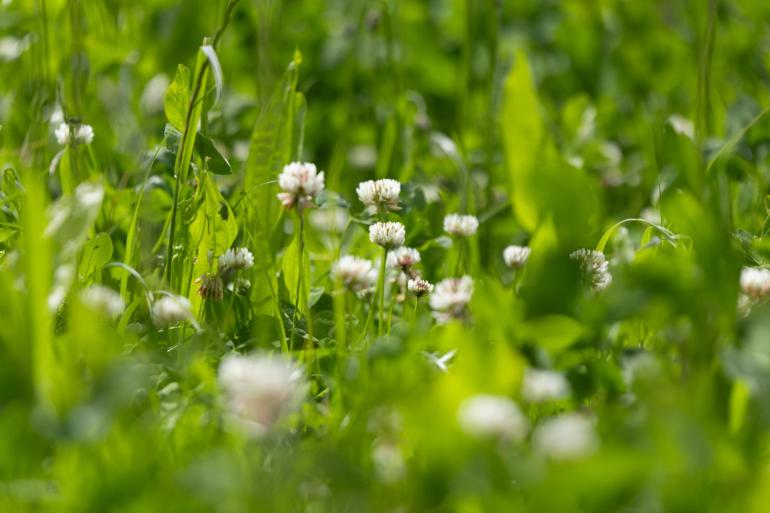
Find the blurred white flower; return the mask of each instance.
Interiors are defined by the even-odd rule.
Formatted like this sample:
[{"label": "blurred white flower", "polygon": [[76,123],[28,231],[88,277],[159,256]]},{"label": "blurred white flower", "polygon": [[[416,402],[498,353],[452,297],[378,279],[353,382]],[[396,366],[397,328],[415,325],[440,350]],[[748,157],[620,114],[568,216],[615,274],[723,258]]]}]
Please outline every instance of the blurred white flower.
[{"label": "blurred white flower", "polygon": [[73,144],[89,144],[93,141],[94,135],[93,129],[89,124],[71,123],[61,123],[54,131],[58,143],[62,145]]},{"label": "blurred white flower", "polygon": [[405,240],[405,229],[404,225],[398,222],[379,222],[372,224],[369,228],[369,235],[371,242],[383,247],[390,249],[399,247],[403,245]]},{"label": "blurred white flower", "polygon": [[747,267],[742,269],[740,276],[740,286],[741,292],[753,300],[757,301],[767,299],[770,295],[770,270],[762,268],[751,267]]},{"label": "blurred white flower", "polygon": [[469,398],[462,402],[458,411],[458,422],[462,430],[469,435],[481,438],[505,438],[517,441],[523,440],[527,433],[529,425],[527,420],[518,407],[511,399],[501,396],[481,394]]},{"label": "blurred white flower", "polygon": [[594,423],[590,418],[578,413],[567,413],[547,420],[537,427],[533,434],[532,443],[535,450],[545,457],[556,460],[567,460],[578,459],[590,455],[598,448],[599,440],[594,430]]},{"label": "blurred white flower", "polygon": [[300,208],[306,208],[311,207],[316,196],[324,189],[324,172],[318,172],[314,163],[308,163],[292,162],[284,167],[278,179],[279,185],[283,191],[277,195],[284,207],[291,208],[296,205]]},{"label": "blurred white flower", "polygon": [[231,248],[225,251],[225,253],[219,257],[219,271],[223,273],[233,271],[247,269],[253,266],[254,262],[253,254],[246,247],[241,247],[239,248]]},{"label": "blurred white flower", "polygon": [[456,318],[461,318],[465,316],[467,304],[470,302],[473,292],[473,279],[469,276],[464,276],[460,278],[450,278],[440,281],[435,287],[430,296],[429,304],[433,311],[434,318],[440,323],[444,323]]},{"label": "blurred white flower", "polygon": [[323,208],[312,211],[309,217],[310,223],[315,230],[328,233],[332,232],[341,233],[347,226],[349,218],[347,211],[342,208]]},{"label": "blurred white flower", "polygon": [[530,247],[511,245],[505,248],[503,252],[503,260],[508,267],[515,268],[522,268],[526,263],[530,254]]},{"label": "blurred white flower", "polygon": [[109,318],[115,318],[119,316],[123,313],[125,306],[120,294],[108,287],[101,285],[93,285],[81,291],[80,296],[82,303],[90,309],[103,315]]},{"label": "blurred white flower", "polygon": [[522,387],[522,396],[525,401],[532,403],[546,402],[546,401],[563,399],[569,396],[570,392],[570,386],[563,374],[553,371],[528,368],[525,372]]},{"label": "blurred white flower", "polygon": [[370,212],[383,212],[389,210],[399,210],[398,202],[401,188],[401,184],[397,180],[389,179],[381,179],[376,181],[372,180],[361,182],[358,186],[356,190],[359,199],[367,208]]},{"label": "blurred white flower", "polygon": [[195,283],[199,284],[198,293],[200,296],[206,299],[218,301],[223,299],[224,293],[224,282],[220,273],[207,273],[195,280]]},{"label": "blurred white flower", "polygon": [[331,274],[333,280],[341,282],[348,289],[356,293],[364,293],[373,289],[377,280],[378,273],[370,260],[365,259],[350,255],[345,255],[332,265]]},{"label": "blurred white flower", "polygon": [[448,214],[443,221],[443,227],[444,231],[453,236],[462,237],[469,237],[475,234],[478,228],[479,223],[477,218],[472,215]]},{"label": "blurred white flower", "polygon": [[192,307],[190,301],[185,297],[173,295],[164,295],[153,303],[151,311],[153,321],[156,327],[161,328],[165,328],[183,322],[189,321],[195,325],[195,321],[191,309]]},{"label": "blurred white flower", "polygon": [[412,248],[403,246],[388,252],[386,265],[390,268],[408,273],[412,267],[421,261],[419,250]]},{"label": "blurred white flower", "polygon": [[372,460],[376,474],[384,482],[390,484],[397,482],[405,475],[406,467],[402,451],[398,445],[384,440],[377,440],[373,443],[372,454]]},{"label": "blurred white flower", "polygon": [[418,277],[413,279],[409,279],[407,283],[407,289],[411,292],[417,297],[420,298],[428,294],[433,291],[434,287],[430,282]]},{"label": "blurred white flower", "polygon": [[273,426],[287,415],[297,410],[305,396],[307,388],[303,369],[289,359],[282,356],[256,355],[250,356],[231,355],[225,357],[219,366],[218,379],[219,384],[224,393],[229,412],[246,427],[249,433],[254,436],[261,436],[268,432]]},{"label": "blurred white flower", "polygon": [[164,73],[159,73],[153,77],[147,82],[140,98],[140,104],[145,112],[152,113],[159,112],[163,112],[164,104],[164,97],[170,83],[169,77]]},{"label": "blurred white flower", "polygon": [[599,251],[582,248],[570,253],[570,257],[579,263],[582,276],[585,281],[588,282],[595,291],[602,291],[612,282],[612,276],[608,271],[609,266],[604,254]]}]

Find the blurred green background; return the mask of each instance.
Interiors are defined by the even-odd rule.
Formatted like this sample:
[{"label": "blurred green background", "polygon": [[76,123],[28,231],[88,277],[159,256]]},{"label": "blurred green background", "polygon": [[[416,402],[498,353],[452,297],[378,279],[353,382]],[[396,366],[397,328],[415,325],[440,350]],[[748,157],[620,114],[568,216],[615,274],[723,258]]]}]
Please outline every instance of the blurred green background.
[{"label": "blurred green background", "polygon": [[[395,512],[770,512],[770,309],[761,304],[748,315],[737,314],[739,269],[770,264],[767,233],[770,166],[770,3],[753,0],[380,0],[240,0],[216,49],[224,80],[220,102],[210,106],[201,130],[228,161],[226,175],[215,178],[223,199],[238,216],[240,238],[265,266],[287,248],[291,233],[282,223],[270,234],[255,231],[239,209],[261,165],[276,176],[284,162],[262,162],[254,136],[288,137],[274,115],[296,75],[295,131],[288,135],[291,158],[315,162],[326,174],[324,209],[334,205],[357,216],[356,183],[387,176],[404,182],[404,221],[410,244],[422,250],[425,276],[433,282],[451,274],[453,260],[440,233],[443,214],[460,210],[478,215],[482,226],[471,244],[469,271],[476,280],[471,323],[433,327],[427,312],[395,325],[392,334],[343,355],[335,355],[328,267],[341,253],[374,254],[360,225],[329,234],[321,218],[310,232],[318,351],[308,368],[310,395],[283,430],[256,441],[226,427],[215,374],[222,354],[276,348],[285,287],[273,303],[260,267],[254,271],[252,295],[229,311],[210,311],[206,330],[179,336],[153,330],[137,279],[129,278],[129,312],[116,324],[95,315],[74,299],[53,313],[46,302],[59,285],[65,294],[96,282],[119,289],[126,271],[107,262],[127,262],[153,288],[184,288],[163,282],[161,242],[173,200],[174,150],[167,145],[164,95],[180,64],[194,69],[199,47],[225,20],[227,1],[0,0],[0,164],[4,173],[0,209],[0,512],[276,511]],[[523,409],[533,426],[559,411],[592,413],[601,444],[595,453],[579,461],[546,462],[521,445],[469,438],[456,425],[458,403],[476,393],[494,393],[518,399],[525,367],[553,368],[567,375],[573,394],[559,403]],[[91,124],[96,138],[81,157],[106,190],[98,213],[67,203],[57,173],[48,173],[60,150],[52,131],[64,119]],[[586,294],[566,254],[599,243],[610,258],[614,284],[602,295]],[[511,243],[528,244],[534,250],[524,276],[514,278],[500,254]],[[83,264],[83,245],[98,239],[111,249],[100,264]],[[449,373],[442,373],[420,353],[459,351]],[[46,206],[55,204],[68,220],[56,234],[46,230]],[[78,276],[68,283],[56,271],[76,257]],[[77,241],[77,256],[68,253],[67,241]]]}]

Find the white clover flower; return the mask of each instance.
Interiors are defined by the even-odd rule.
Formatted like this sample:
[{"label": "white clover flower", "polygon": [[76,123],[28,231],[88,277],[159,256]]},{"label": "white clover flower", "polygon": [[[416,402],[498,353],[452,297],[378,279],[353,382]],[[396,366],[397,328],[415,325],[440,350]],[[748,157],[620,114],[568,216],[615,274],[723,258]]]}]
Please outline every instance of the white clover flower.
[{"label": "white clover flower", "polygon": [[403,453],[399,446],[393,443],[382,440],[378,440],[374,442],[372,450],[372,460],[377,476],[385,483],[392,484],[400,480],[405,474],[406,468]]},{"label": "white clover flower", "polygon": [[223,273],[226,272],[247,269],[253,266],[254,262],[254,256],[248,249],[244,247],[238,248],[231,248],[225,251],[225,253],[219,257],[219,271]]},{"label": "white clover flower", "polygon": [[262,355],[249,356],[231,355],[225,357],[220,364],[218,374],[218,382],[225,396],[228,410],[253,436],[262,436],[286,416],[299,408],[307,391],[307,387],[303,369],[286,357]]},{"label": "white clover flower", "polygon": [[318,172],[314,163],[306,163],[292,162],[284,167],[278,178],[279,185],[283,191],[277,195],[284,207],[291,208],[296,205],[300,208],[307,208],[312,206],[314,198],[324,189],[324,172]]},{"label": "white clover flower", "polygon": [[405,229],[404,225],[398,222],[379,222],[372,224],[369,228],[369,234],[371,242],[383,247],[390,249],[399,247],[403,245],[405,240]]},{"label": "white clover flower", "polygon": [[435,287],[430,296],[429,304],[433,311],[433,317],[441,324],[448,322],[452,319],[461,318],[465,317],[467,304],[470,302],[473,292],[473,279],[469,276],[464,276],[460,278],[451,278],[440,281]]},{"label": "white clover flower", "polygon": [[94,135],[93,128],[87,124],[74,123],[70,124],[66,123],[61,123],[54,131],[57,142],[62,145],[75,144],[89,144],[93,141]]},{"label": "white clover flower", "polygon": [[570,255],[571,258],[579,263],[582,276],[585,281],[589,283],[596,292],[604,290],[612,281],[612,276],[609,272],[608,268],[609,266],[604,254],[599,251],[582,248],[574,251]]},{"label": "white clover flower", "polygon": [[563,399],[569,396],[570,392],[570,386],[563,374],[553,371],[528,368],[525,372],[522,387],[522,396],[525,401],[532,403],[547,402],[547,401]]},{"label": "white clover flower", "polygon": [[508,267],[515,268],[522,268],[526,263],[530,254],[530,247],[511,245],[504,248],[503,255],[503,260]]},{"label": "white clover flower", "polygon": [[156,327],[161,328],[165,328],[183,322],[189,321],[195,325],[194,317],[191,310],[192,308],[190,301],[185,297],[173,295],[164,295],[153,303],[151,311],[153,321]]},{"label": "white clover flower", "polygon": [[376,181],[372,180],[361,182],[357,187],[356,192],[360,201],[372,212],[383,212],[389,210],[399,210],[398,202],[401,188],[401,184],[397,180],[389,179],[381,179]]},{"label": "white clover flower", "polygon": [[408,290],[413,293],[416,297],[420,298],[428,294],[433,291],[434,287],[430,282],[418,277],[416,278],[408,280],[407,285]]},{"label": "white clover flower", "polygon": [[747,267],[742,269],[740,277],[740,286],[741,292],[753,300],[758,301],[766,299],[770,296],[770,270],[762,268],[755,268]]},{"label": "white clover flower", "polygon": [[511,399],[501,396],[481,394],[469,398],[462,402],[458,411],[458,422],[461,428],[466,434],[480,438],[504,438],[516,441],[522,441],[527,434],[529,425],[527,420],[518,407]]},{"label": "white clover flower", "polygon": [[341,282],[347,288],[353,292],[358,293],[365,293],[373,289],[377,280],[378,273],[370,260],[365,259],[350,255],[342,256],[332,267],[331,274],[333,280]]},{"label": "white clover flower", "polygon": [[469,237],[475,235],[479,225],[478,219],[472,215],[450,214],[444,217],[443,226],[444,231],[453,236],[460,237]]},{"label": "white clover flower", "polygon": [[594,430],[594,423],[590,418],[578,413],[567,413],[545,421],[535,430],[532,440],[534,449],[543,456],[555,460],[569,460],[578,459],[590,455],[598,448],[599,440]]},{"label": "white clover flower", "polygon": [[419,250],[409,247],[402,246],[388,252],[386,264],[389,268],[402,271],[408,273],[410,269],[421,261]]},{"label": "white clover flower", "polygon": [[124,302],[119,294],[110,288],[102,285],[93,285],[80,292],[80,298],[83,304],[93,311],[98,312],[108,318],[115,318],[119,316],[123,313],[125,306]]}]

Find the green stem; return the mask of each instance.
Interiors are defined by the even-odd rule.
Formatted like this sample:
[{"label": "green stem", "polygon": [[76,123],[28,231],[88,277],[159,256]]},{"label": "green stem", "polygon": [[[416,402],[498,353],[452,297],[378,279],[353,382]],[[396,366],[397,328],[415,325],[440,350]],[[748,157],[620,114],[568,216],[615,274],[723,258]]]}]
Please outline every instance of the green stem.
[{"label": "green stem", "polygon": [[381,260],[380,271],[378,278],[378,293],[379,313],[378,332],[378,336],[381,336],[383,331],[385,316],[384,318],[385,286],[385,279],[387,255],[387,248],[383,248]]}]

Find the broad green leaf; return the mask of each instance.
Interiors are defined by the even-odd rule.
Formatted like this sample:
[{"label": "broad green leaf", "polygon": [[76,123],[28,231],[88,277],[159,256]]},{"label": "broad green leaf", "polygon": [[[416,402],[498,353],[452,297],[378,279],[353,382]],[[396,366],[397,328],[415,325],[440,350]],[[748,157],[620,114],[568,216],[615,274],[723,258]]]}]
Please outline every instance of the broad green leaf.
[{"label": "broad green leaf", "polygon": [[196,149],[201,158],[206,160],[207,164],[207,169],[211,172],[220,175],[227,175],[231,174],[231,167],[229,162],[220,152],[215,145],[213,140],[199,133],[196,139]]},{"label": "broad green leaf", "polygon": [[278,190],[275,182],[283,166],[291,160],[298,70],[302,55],[297,52],[288,67],[281,81],[269,100],[261,108],[251,136],[250,149],[245,168],[245,188],[250,200],[248,203],[252,216],[251,222],[261,222],[263,232],[269,237],[274,231],[282,212],[282,208],[276,197]]},{"label": "broad green leaf", "polygon": [[169,123],[180,131],[185,129],[187,111],[190,101],[190,70],[185,66],[180,64],[177,69],[175,77],[171,84],[167,88],[164,99],[164,110]]},{"label": "broad green leaf", "polygon": [[546,133],[531,68],[526,55],[522,50],[516,54],[515,62],[504,84],[504,98],[501,122],[506,161],[510,178],[510,186],[514,211],[519,221],[528,231],[533,232],[540,220],[540,212],[536,203],[528,194],[528,186],[532,181],[531,177],[537,173],[538,161],[543,149]]},{"label": "broad green leaf", "polygon": [[286,288],[287,288],[291,302],[298,305],[299,311],[303,313],[307,312],[309,291],[308,280],[310,266],[307,250],[302,251],[298,234],[297,233],[283,255],[282,268]]},{"label": "broad green leaf", "polygon": [[103,268],[112,258],[113,250],[112,240],[107,233],[102,232],[97,235],[85,243],[83,249],[78,272],[81,279],[86,279]]},{"label": "broad green leaf", "polygon": [[518,333],[522,339],[536,342],[540,346],[551,352],[558,352],[568,347],[577,341],[584,334],[584,328],[578,321],[571,317],[563,315],[546,315],[528,320],[520,325]]}]

